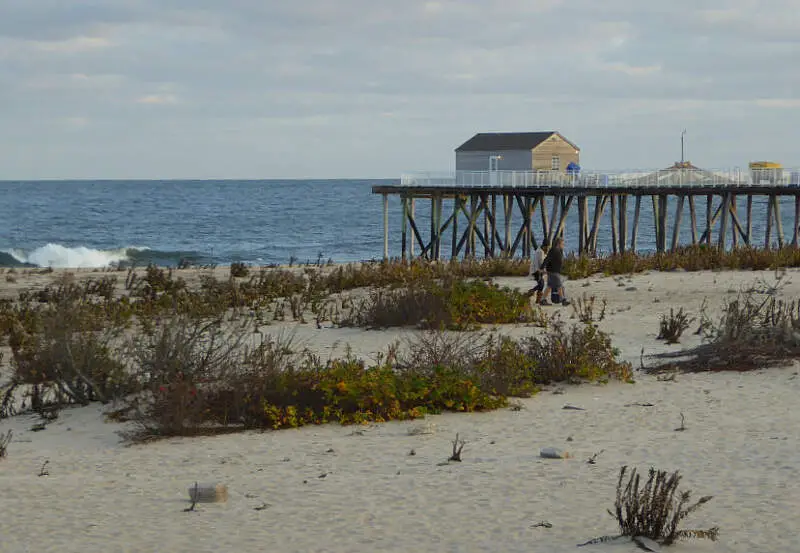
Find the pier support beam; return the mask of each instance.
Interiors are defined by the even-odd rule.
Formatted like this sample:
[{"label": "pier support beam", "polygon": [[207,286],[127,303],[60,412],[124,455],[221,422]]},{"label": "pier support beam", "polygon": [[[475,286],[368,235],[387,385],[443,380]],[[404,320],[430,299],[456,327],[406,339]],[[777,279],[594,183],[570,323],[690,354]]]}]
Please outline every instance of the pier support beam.
[{"label": "pier support beam", "polygon": [[389,205],[388,194],[384,193],[383,196],[383,215],[384,233],[383,256],[384,260],[388,260],[389,256]]},{"label": "pier support beam", "polygon": [[635,198],[634,219],[632,232],[631,239],[631,251],[636,254],[637,238],[637,234],[639,225],[641,205],[642,195],[637,194]]}]

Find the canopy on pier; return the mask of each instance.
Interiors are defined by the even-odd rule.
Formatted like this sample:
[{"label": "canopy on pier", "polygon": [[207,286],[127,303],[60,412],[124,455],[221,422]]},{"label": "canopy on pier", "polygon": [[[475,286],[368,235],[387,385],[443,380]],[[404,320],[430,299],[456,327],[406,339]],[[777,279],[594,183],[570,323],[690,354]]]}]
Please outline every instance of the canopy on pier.
[{"label": "canopy on pier", "polygon": [[633,185],[680,185],[684,184],[703,185],[712,185],[720,181],[720,176],[713,172],[702,169],[688,162],[677,162],[667,168],[648,174],[630,179],[629,183]]}]

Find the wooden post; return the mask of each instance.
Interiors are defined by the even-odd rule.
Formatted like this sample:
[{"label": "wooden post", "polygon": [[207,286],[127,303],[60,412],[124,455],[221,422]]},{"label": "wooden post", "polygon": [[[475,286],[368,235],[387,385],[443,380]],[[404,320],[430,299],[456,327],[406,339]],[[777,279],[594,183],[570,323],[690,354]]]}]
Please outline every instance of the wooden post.
[{"label": "wooden post", "polygon": [[595,210],[592,228],[590,235],[589,244],[592,254],[596,254],[600,223],[606,204],[608,200],[608,196],[602,195],[595,196]]},{"label": "wooden post", "polygon": [[436,213],[437,209],[437,200],[435,195],[431,195],[430,200],[431,205],[430,224],[430,240],[428,250],[428,258],[431,260],[435,259],[436,239],[438,232]]},{"label": "wooden post", "polygon": [[548,238],[548,242],[552,248],[554,242],[555,234],[557,234],[557,229],[556,218],[558,214],[558,210],[561,198],[561,196],[553,196],[553,205],[551,213],[550,222],[550,226]]},{"label": "wooden post", "polygon": [[504,239],[505,247],[504,251],[507,257],[511,255],[511,224],[513,208],[513,197],[510,195],[504,195],[504,218],[505,234]]},{"label": "wooden post", "polygon": [[[493,258],[495,254],[497,241],[496,240],[496,201],[496,195],[492,193],[491,200],[491,214],[493,223],[490,244],[491,254]],[[504,201],[507,196],[504,195]]]},{"label": "wooden post", "polygon": [[458,256],[458,223],[461,201],[461,195],[456,194],[453,199],[454,203],[453,205],[452,236],[451,255],[451,259],[456,259]]},{"label": "wooden post", "polygon": [[[415,198],[412,196],[409,200],[409,221],[415,221]],[[410,258],[413,259],[415,254],[415,241],[413,236],[409,245],[409,250]]]},{"label": "wooden post", "polygon": [[795,199],[795,215],[794,220],[793,235],[792,246],[797,249],[798,245],[798,228],[800,225],[800,195],[795,194],[794,201]]},{"label": "wooden post", "polygon": [[721,219],[718,243],[719,247],[722,251],[725,251],[727,244],[726,240],[727,236],[727,230],[728,216],[730,209],[730,200],[731,194],[727,192],[724,192],[721,199],[722,205]]},{"label": "wooden post", "polygon": [[524,240],[523,255],[525,258],[529,258],[531,254],[531,249],[532,231],[531,227],[532,211],[532,201],[530,196],[526,196],[524,202],[524,215],[523,224],[525,228]]},{"label": "wooden post", "polygon": [[[732,220],[734,224],[738,223],[737,204],[737,197],[735,193],[731,193],[730,206],[730,213]],[[732,244],[734,250],[738,247],[738,240],[739,236],[734,227],[732,233]]]},{"label": "wooden post", "polygon": [[383,257],[386,262],[389,258],[389,235],[388,237],[389,229],[389,207],[388,194],[384,192],[383,197],[383,213],[384,235],[384,248]]},{"label": "wooden post", "polygon": [[690,194],[688,198],[691,223],[691,227],[692,245],[696,246],[698,241],[697,238],[697,225],[695,203],[693,194]]},{"label": "wooden post", "polygon": [[438,194],[437,198],[436,223],[436,241],[435,260],[439,261],[441,258],[441,245],[443,232],[444,230],[442,226],[443,200],[443,196]]},{"label": "wooden post", "polygon": [[467,249],[468,256],[474,259],[476,255],[475,230],[477,215],[477,196],[474,194],[470,194],[470,213],[468,230]]},{"label": "wooden post", "polygon": [[706,245],[710,247],[712,240],[712,211],[713,195],[708,193],[707,198],[706,207],[706,223],[707,225],[705,237],[706,239]]},{"label": "wooden post", "polygon": [[768,250],[771,248],[771,240],[772,220],[773,212],[771,200],[771,197],[768,197],[767,206],[767,216],[765,232],[765,243],[764,248]]},{"label": "wooden post", "polygon": [[784,247],[784,235],[782,221],[782,217],[780,209],[779,196],[772,194],[772,202],[774,206],[775,218],[775,224],[778,240],[779,249]]},{"label": "wooden post", "polygon": [[542,223],[542,242],[548,242],[549,236],[549,228],[546,196],[543,194],[540,198],[541,221]]},{"label": "wooden post", "polygon": [[653,219],[654,223],[655,235],[656,250],[660,252],[660,233],[659,235],[660,225],[659,202],[657,196],[652,193],[651,197],[653,208]]},{"label": "wooden post", "polygon": [[753,194],[747,194],[746,209],[746,241],[748,245],[752,245],[752,216]]},{"label": "wooden post", "polygon": [[485,239],[484,248],[484,258],[488,259],[491,255],[490,247],[489,242],[490,223],[489,202],[488,194],[482,194],[482,200],[484,211],[484,229],[483,235]]},{"label": "wooden post", "polygon": [[558,225],[556,229],[555,235],[555,239],[563,238],[565,225],[569,210],[574,200],[575,196],[571,196],[567,197],[561,197],[561,213]]},{"label": "wooden post", "polygon": [[538,242],[535,235],[533,231],[533,219],[535,215],[536,210],[541,200],[541,196],[535,196],[531,204],[529,218],[530,240],[530,245],[529,252],[535,249],[538,249]]},{"label": "wooden post", "polygon": [[611,198],[610,216],[611,230],[611,234],[612,250],[613,254],[617,254],[618,252],[617,222],[616,218],[617,196],[616,194],[612,193]]},{"label": "wooden post", "polygon": [[631,239],[631,251],[636,254],[636,242],[639,223],[640,215],[641,202],[642,198],[641,194],[637,194],[635,198],[634,219],[632,232]]},{"label": "wooden post", "polygon": [[660,252],[666,252],[667,227],[667,210],[668,196],[662,193],[659,197],[659,215],[660,219],[659,224]]},{"label": "wooden post", "polygon": [[621,254],[625,252],[628,231],[627,216],[627,195],[623,194],[619,196],[619,253]]},{"label": "wooden post", "polygon": [[401,244],[401,257],[404,263],[407,259],[407,233],[408,223],[407,219],[408,215],[408,199],[404,194],[401,201],[402,205],[402,221]]},{"label": "wooden post", "polygon": [[671,251],[676,251],[679,244],[679,236],[685,197],[682,193],[676,196],[676,207],[671,247]]},{"label": "wooden post", "polygon": [[586,196],[579,197],[578,208],[578,216],[579,220],[578,225],[578,253],[580,257],[585,254],[585,237],[584,233],[585,231],[586,203]]}]

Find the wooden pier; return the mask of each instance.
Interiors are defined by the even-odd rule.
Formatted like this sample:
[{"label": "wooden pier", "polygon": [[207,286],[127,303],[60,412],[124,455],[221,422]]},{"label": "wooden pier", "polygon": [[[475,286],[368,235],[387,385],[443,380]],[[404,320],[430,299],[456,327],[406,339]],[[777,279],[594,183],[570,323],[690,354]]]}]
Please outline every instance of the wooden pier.
[{"label": "wooden pier", "polygon": [[[562,174],[474,174],[416,178],[404,177],[400,184],[373,186],[372,192],[383,196],[384,258],[389,258],[389,196],[399,195],[402,212],[400,253],[403,260],[419,255],[430,260],[465,257],[528,256],[544,240],[552,244],[555,239],[564,236],[569,214],[577,211],[577,229],[569,235],[578,239],[567,247],[581,255],[597,255],[599,236],[609,232],[612,253],[636,251],[643,232],[651,232],[656,252],[666,252],[681,247],[682,224],[689,224],[691,244],[725,248],[743,245],[768,248],[790,244],[797,248],[800,223],[800,172],[786,171],[777,178],[759,179],[757,175],[738,172],[717,172],[690,170],[667,170],[652,173],[572,176]],[[753,230],[754,198],[760,198],[766,209],[759,221],[763,223],[763,234],[755,236]],[[429,232],[420,227],[415,212],[417,202],[430,202]],[[793,223],[786,236],[781,209],[788,202],[794,205]],[[653,227],[644,228],[640,223],[643,203],[652,207]],[[442,251],[443,238],[449,233],[450,252]]]}]

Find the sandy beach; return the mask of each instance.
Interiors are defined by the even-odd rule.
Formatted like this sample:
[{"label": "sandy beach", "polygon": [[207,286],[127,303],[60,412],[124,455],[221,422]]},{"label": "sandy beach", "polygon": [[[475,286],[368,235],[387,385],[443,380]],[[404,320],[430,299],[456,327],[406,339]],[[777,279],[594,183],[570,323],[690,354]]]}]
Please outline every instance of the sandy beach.
[{"label": "sandy beach", "polygon": [[[102,406],[68,409],[42,432],[30,431],[38,417],[24,415],[0,421],[0,432],[15,431],[6,459],[0,459],[0,552],[72,551],[331,551],[453,552],[470,551],[570,551],[591,538],[618,533],[616,521],[605,511],[612,507],[620,466],[682,471],[684,489],[715,498],[685,521],[685,528],[721,527],[718,542],[684,541],[669,548],[674,551],[745,552],[799,550],[793,514],[800,511],[800,484],[794,476],[800,465],[800,415],[795,408],[800,383],[795,365],[746,373],[682,374],[667,382],[637,371],[636,382],[551,387],[528,399],[514,400],[523,407],[476,414],[443,414],[416,421],[357,426],[330,425],[272,432],[252,432],[213,437],[169,439],[130,447],[117,434],[125,425],[105,421]],[[606,318],[599,324],[634,367],[647,355],[697,346],[696,321],[677,346],[657,341],[659,315],[679,306],[697,317],[704,300],[713,315],[736,292],[771,285],[785,298],[800,298],[800,271],[789,270],[778,279],[772,271],[676,272],[593,278],[566,283],[572,299],[586,293],[608,302]],[[293,331],[301,342],[324,356],[342,353],[348,344],[356,355],[370,359],[411,330],[370,331],[288,322],[267,326],[263,332]],[[195,512],[187,512],[187,488],[197,481],[227,484],[230,496],[226,504],[200,504]],[[14,284],[4,283],[3,296],[52,281],[54,274],[19,275]],[[462,462],[446,464],[456,432],[466,441]],[[632,543],[589,545],[577,551],[638,551]],[[540,459],[539,448],[550,446],[570,451],[573,459]],[[503,325],[496,331],[520,337],[533,331],[528,326]],[[497,283],[528,289],[531,281],[523,278],[498,278]],[[571,307],[546,307],[570,322]],[[45,460],[48,476],[38,476]],[[685,431],[676,431],[684,414]],[[597,452],[596,464],[585,462]]]}]

